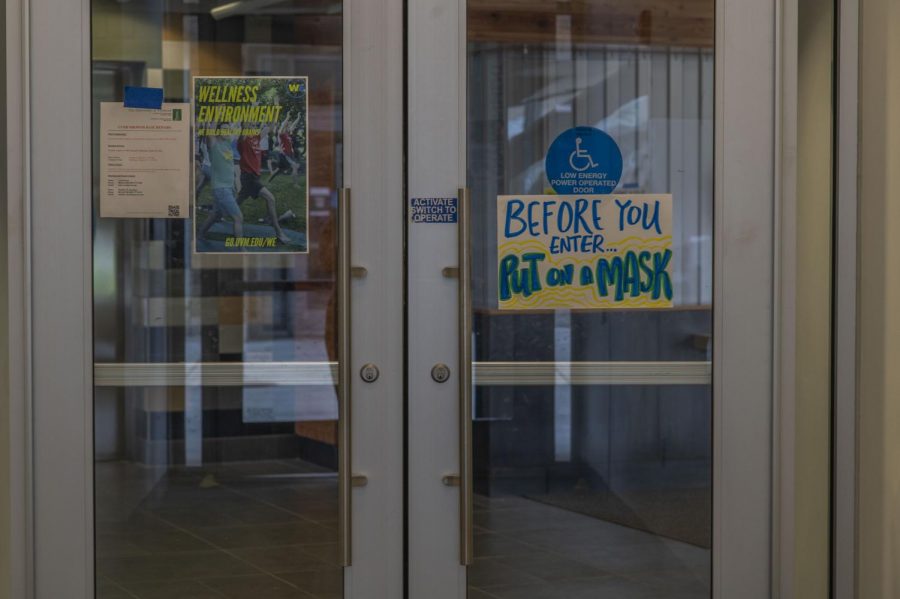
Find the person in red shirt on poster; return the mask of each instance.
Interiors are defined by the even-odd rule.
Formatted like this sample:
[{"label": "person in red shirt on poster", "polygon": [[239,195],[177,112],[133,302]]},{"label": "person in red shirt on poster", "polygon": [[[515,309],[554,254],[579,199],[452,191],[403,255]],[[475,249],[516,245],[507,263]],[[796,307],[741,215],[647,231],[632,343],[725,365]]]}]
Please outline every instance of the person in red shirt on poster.
[{"label": "person in red shirt on poster", "polygon": [[262,197],[266,203],[269,217],[278,240],[285,244],[293,243],[291,239],[283,230],[279,222],[274,196],[269,189],[264,186],[261,180],[262,152],[260,141],[262,136],[268,135],[269,125],[263,125],[257,135],[241,136],[238,140],[237,145],[240,156],[239,162],[240,172],[240,191],[237,198],[237,203],[240,204],[248,198]]},{"label": "person in red shirt on poster", "polygon": [[292,134],[297,127],[301,116],[299,112],[294,120],[290,120],[291,114],[290,110],[277,130],[275,153],[270,155],[269,164],[270,175],[266,183],[270,182],[279,174],[291,174],[295,186],[300,187],[299,178],[300,164],[294,157]]}]

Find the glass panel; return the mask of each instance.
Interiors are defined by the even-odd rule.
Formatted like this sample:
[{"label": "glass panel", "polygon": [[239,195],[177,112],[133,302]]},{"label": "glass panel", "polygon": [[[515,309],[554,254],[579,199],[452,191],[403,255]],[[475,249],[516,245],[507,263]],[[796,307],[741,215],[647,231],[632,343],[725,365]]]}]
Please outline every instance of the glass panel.
[{"label": "glass panel", "polygon": [[[92,58],[94,222],[95,457],[97,594],[98,598],[343,597],[338,555],[337,402],[332,372],[335,358],[336,193],[342,179],[342,3],[333,0],[263,1],[156,0],[139,2],[92,0]],[[193,76],[308,76],[308,138],[296,134],[291,145],[298,171],[283,170],[261,155],[261,178],[273,195],[285,229],[303,227],[302,214],[284,217],[279,198],[292,186],[308,188],[309,255],[205,255],[193,253],[193,220],[98,218],[99,102],[123,100],[124,85],[163,87],[167,102],[190,102]],[[273,228],[262,198],[248,198],[242,205],[244,227]],[[212,192],[208,184],[201,189],[198,202],[201,216],[212,212]],[[206,158],[197,152],[197,183]],[[273,154],[276,142],[271,137],[261,150]],[[309,170],[301,167],[309,147]]]},{"label": "glass panel", "polygon": [[[481,382],[474,399],[475,561],[468,574],[469,597],[564,598],[710,597],[711,565],[711,373],[713,190],[714,0],[676,1],[590,0],[571,2],[468,0],[468,176],[473,208],[473,273],[475,357]],[[575,126],[592,126],[610,134],[622,150],[624,169],[616,193],[673,193],[673,263],[674,305],[671,309],[499,311],[497,285],[497,195],[552,193],[543,168],[547,148],[560,133]],[[517,385],[490,380],[490,363],[503,361],[506,372],[518,362],[577,363],[579,380],[525,366]],[[629,362],[630,381],[611,375],[603,362]]]}]

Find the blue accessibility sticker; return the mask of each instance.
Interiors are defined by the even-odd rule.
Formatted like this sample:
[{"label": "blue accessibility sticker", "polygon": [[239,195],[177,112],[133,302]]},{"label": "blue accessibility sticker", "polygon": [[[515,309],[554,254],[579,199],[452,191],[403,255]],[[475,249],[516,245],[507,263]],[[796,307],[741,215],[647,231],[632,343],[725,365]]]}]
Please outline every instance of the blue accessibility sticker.
[{"label": "blue accessibility sticker", "polygon": [[593,127],[575,127],[565,131],[558,136],[549,147],[545,162],[546,175],[551,186],[557,194],[564,195],[581,194],[585,195],[610,194],[615,190],[621,177],[623,168],[623,160],[621,152],[613,138],[603,131]]}]

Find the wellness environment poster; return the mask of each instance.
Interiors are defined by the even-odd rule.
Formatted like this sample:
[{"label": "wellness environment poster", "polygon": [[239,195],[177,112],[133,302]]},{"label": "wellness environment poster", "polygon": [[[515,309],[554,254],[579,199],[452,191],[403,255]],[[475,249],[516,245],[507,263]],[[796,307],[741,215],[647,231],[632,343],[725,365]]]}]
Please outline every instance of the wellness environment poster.
[{"label": "wellness environment poster", "polygon": [[193,81],[194,149],[195,170],[194,185],[194,249],[199,253],[308,253],[308,152],[307,143],[308,103],[308,79],[304,77],[195,77]]}]

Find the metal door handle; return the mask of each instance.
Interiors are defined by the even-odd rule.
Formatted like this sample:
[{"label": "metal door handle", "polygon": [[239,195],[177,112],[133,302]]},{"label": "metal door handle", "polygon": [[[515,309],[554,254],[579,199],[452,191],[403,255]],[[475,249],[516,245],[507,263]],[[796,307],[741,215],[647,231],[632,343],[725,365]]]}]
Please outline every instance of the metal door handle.
[{"label": "metal door handle", "polygon": [[459,341],[459,488],[460,563],[465,566],[472,565],[474,553],[473,524],[473,458],[472,435],[472,347],[471,262],[470,196],[468,188],[459,188],[458,226],[458,317]]},{"label": "metal door handle", "polygon": [[351,309],[350,294],[352,270],[351,266],[350,211],[350,188],[340,188],[338,198],[337,225],[338,233],[337,291],[337,305],[338,411],[338,455],[339,535],[341,565],[345,567],[352,565],[352,493],[353,483],[351,449]]}]

